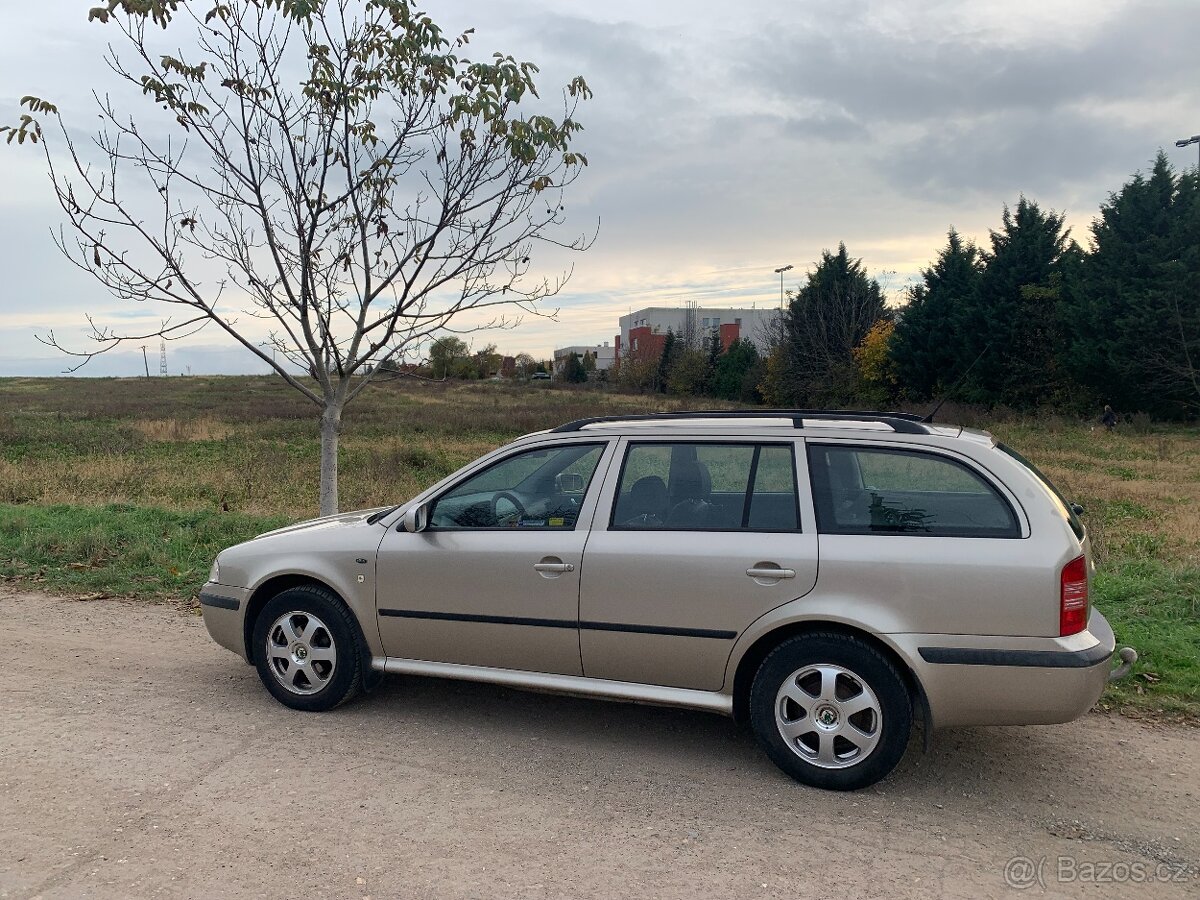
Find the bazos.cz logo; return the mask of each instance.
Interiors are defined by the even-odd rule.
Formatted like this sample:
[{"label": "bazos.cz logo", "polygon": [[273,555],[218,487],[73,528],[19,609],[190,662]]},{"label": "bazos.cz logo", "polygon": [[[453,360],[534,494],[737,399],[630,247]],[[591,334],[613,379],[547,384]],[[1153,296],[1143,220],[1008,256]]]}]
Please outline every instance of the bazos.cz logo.
[{"label": "bazos.cz logo", "polygon": [[1016,856],[1006,862],[1003,872],[1004,883],[1011,888],[1021,890],[1035,886],[1046,889],[1048,879],[1060,884],[1071,883],[1116,884],[1183,883],[1197,879],[1197,869],[1185,863],[1135,861],[1137,862],[1082,861],[1070,856],[1058,856],[1051,861],[1047,856],[1038,857]]}]

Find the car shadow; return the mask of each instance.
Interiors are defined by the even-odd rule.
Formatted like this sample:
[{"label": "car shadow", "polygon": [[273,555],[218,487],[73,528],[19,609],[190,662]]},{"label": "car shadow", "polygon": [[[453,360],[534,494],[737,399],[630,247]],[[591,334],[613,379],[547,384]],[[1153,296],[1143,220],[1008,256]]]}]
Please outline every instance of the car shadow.
[{"label": "car shadow", "polygon": [[[794,783],[775,768],[759,748],[750,729],[724,716],[698,711],[516,690],[494,685],[416,677],[388,677],[362,707],[363,713],[401,719],[409,726],[436,728],[441,736],[460,734],[511,743],[537,738],[549,754],[565,743],[610,751],[612,766],[641,769],[648,757],[658,765],[687,771],[692,778],[699,772],[720,773],[723,779],[740,772],[789,784]],[[1023,726],[955,729],[935,733],[926,752],[923,726],[916,724],[903,760],[884,782],[872,789],[941,793],[951,781],[960,796],[964,787],[982,797],[1007,797],[1015,791],[1063,792],[1062,770],[1085,771],[1095,749],[1065,737],[1063,729],[1082,730],[1082,724],[1059,726]]]},{"label": "car shadow", "polygon": [[[339,731],[348,727],[367,745],[392,746],[398,734],[420,745],[429,736],[447,759],[470,758],[474,767],[493,765],[501,772],[515,748],[529,767],[547,772],[568,764],[630,778],[724,781],[733,789],[771,792],[788,785],[809,792],[779,771],[759,748],[749,728],[715,713],[518,690],[490,684],[410,676],[387,676],[371,693],[333,712]],[[1087,732],[1086,721],[1069,725],[971,728],[936,733],[927,752],[921,725],[916,725],[905,755],[890,777],[856,796],[899,792],[913,797],[972,796],[985,803],[1002,803],[1014,796],[1054,795],[1066,802],[1074,786],[1062,780],[1062,771],[1086,771],[1096,751],[1096,744],[1079,738]],[[284,709],[264,692],[253,670],[246,668],[245,677],[224,680],[229,695],[212,698],[223,704],[261,706],[261,712],[301,730],[330,720]],[[1089,788],[1079,783],[1081,796]]]}]

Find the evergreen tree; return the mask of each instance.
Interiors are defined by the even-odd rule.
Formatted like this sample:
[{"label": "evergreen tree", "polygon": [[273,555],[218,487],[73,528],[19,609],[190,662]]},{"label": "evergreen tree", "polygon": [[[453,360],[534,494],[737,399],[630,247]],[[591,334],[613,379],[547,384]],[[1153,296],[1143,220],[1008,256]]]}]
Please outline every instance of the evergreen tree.
[{"label": "evergreen tree", "polygon": [[760,365],[760,357],[754,343],[747,339],[742,339],[732,343],[727,350],[718,357],[714,366],[711,385],[711,394],[717,398],[734,401],[757,402],[759,398],[756,386],[757,381],[755,377]]},{"label": "evergreen tree", "polygon": [[712,330],[704,341],[707,356],[704,377],[703,393],[710,396],[715,396],[715,381],[718,365],[725,352],[722,344],[720,331],[719,327]]},{"label": "evergreen tree", "polygon": [[1178,177],[1161,151],[1148,177],[1138,173],[1101,207],[1100,216],[1092,225],[1093,251],[1082,263],[1079,278],[1071,281],[1071,366],[1077,378],[1091,389],[1096,403],[1109,403],[1122,410],[1143,410],[1156,415],[1177,416],[1200,411],[1200,207],[1200,186],[1194,173]]},{"label": "evergreen tree", "polygon": [[964,315],[961,325],[967,356],[959,362],[968,365],[978,359],[963,393],[967,400],[1026,408],[1061,399],[1068,380],[1060,364],[1064,340],[1061,324],[1064,272],[1078,261],[1080,250],[1070,239],[1061,214],[1043,213],[1037,204],[1022,197],[1014,211],[1005,207],[1001,230],[991,232],[991,248],[979,286],[978,303]]},{"label": "evergreen tree", "polygon": [[664,390],[669,393],[682,396],[698,396],[704,394],[709,380],[708,357],[707,353],[699,349],[686,346],[683,341],[677,341],[667,375]]},{"label": "evergreen tree", "polygon": [[891,343],[891,353],[900,387],[910,398],[920,400],[930,399],[953,386],[974,360],[971,347],[973,343],[964,329],[964,322],[973,316],[978,306],[983,263],[979,250],[972,242],[963,239],[953,228],[949,231],[947,242],[930,268],[921,271],[922,281],[910,290],[908,303],[900,314]]},{"label": "evergreen tree", "polygon": [[809,272],[806,284],[792,296],[789,306],[780,321],[763,391],[771,403],[802,407],[842,406],[854,402],[856,374],[853,352],[877,320],[889,317],[880,285],[868,276],[860,260],[850,258],[844,244],[840,244],[837,253],[824,252],[815,269]]},{"label": "evergreen tree", "polygon": [[564,365],[562,379],[568,383],[585,383],[588,379],[587,372],[581,359],[578,353],[572,352],[567,359]]},{"label": "evergreen tree", "polygon": [[656,389],[661,392],[665,392],[670,380],[671,370],[677,359],[683,343],[677,339],[673,331],[668,329],[664,342],[662,351],[658,361]]}]

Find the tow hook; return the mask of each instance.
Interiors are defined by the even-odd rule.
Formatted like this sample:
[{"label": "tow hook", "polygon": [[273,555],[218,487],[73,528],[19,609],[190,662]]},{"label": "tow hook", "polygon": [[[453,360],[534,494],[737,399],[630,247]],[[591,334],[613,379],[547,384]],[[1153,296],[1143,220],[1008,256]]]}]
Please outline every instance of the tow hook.
[{"label": "tow hook", "polygon": [[1133,664],[1137,661],[1138,657],[1137,651],[1130,647],[1125,647],[1120,650],[1118,655],[1122,662],[1119,666],[1110,673],[1108,677],[1109,682],[1115,682],[1128,676],[1131,671]]}]

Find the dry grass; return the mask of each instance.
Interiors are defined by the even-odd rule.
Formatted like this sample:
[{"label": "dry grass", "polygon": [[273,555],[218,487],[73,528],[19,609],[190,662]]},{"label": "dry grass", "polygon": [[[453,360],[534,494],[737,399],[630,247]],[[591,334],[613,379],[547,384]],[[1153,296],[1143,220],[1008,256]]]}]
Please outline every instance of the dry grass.
[{"label": "dry grass", "polygon": [[[93,505],[115,503],[303,518],[315,513],[318,448],[315,406],[273,378],[100,379],[13,379],[0,381],[0,502]],[[341,496],[344,509],[397,503],[492,448],[520,434],[590,415],[646,412],[711,405],[711,401],[682,401],[567,388],[548,384],[431,383],[403,380],[379,385],[349,407],[341,451]],[[1112,433],[1053,416],[1030,420],[1005,414],[990,422],[971,408],[944,409],[942,418],[986,427],[1036,461],[1072,499],[1083,504],[1101,559],[1150,558],[1200,566],[1200,430],[1184,428],[1130,429]]]},{"label": "dry grass", "polygon": [[[0,502],[91,505],[123,503],[179,509],[204,509],[301,518],[313,515],[317,507],[316,476],[319,453],[315,406],[273,378],[176,378],[172,379],[13,379],[0,381]],[[649,412],[690,407],[683,401],[563,388],[557,385],[437,384],[407,380],[383,384],[359,398],[348,410],[340,454],[342,507],[359,508],[399,502],[512,437],[590,415]]]},{"label": "dry grass", "polygon": [[995,433],[1034,460],[1069,498],[1085,506],[1086,518],[1100,560],[1152,558],[1188,566],[1200,565],[1200,431],[1181,427],[1148,431],[1118,431],[1113,433],[1080,425],[1045,428],[1035,423],[1000,424],[994,426]]},{"label": "dry grass", "polygon": [[173,419],[147,419],[135,420],[130,423],[131,427],[143,434],[149,441],[164,442],[213,441],[225,440],[233,433],[233,428],[229,424],[210,418],[191,420]]},{"label": "dry grass", "polygon": [[[0,502],[86,504],[119,503],[303,517],[315,511],[318,447],[314,405],[270,378],[0,380]],[[685,408],[680,401],[564,388],[554,385],[461,384],[397,381],[368,392],[349,409],[341,451],[341,504],[348,508],[384,504],[403,499],[489,449],[520,434],[588,415]],[[1107,432],[1059,419],[981,421],[977,410],[946,410],[974,424],[984,424],[1039,463],[1073,499],[1086,505],[1100,554],[1156,556],[1188,564],[1200,561],[1200,435],[1195,429]]]}]

